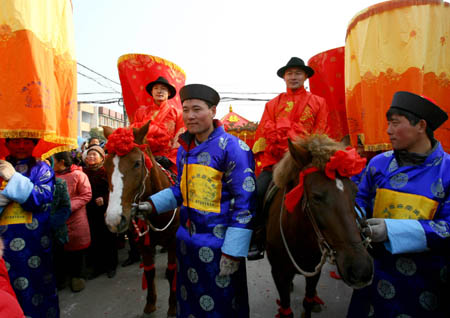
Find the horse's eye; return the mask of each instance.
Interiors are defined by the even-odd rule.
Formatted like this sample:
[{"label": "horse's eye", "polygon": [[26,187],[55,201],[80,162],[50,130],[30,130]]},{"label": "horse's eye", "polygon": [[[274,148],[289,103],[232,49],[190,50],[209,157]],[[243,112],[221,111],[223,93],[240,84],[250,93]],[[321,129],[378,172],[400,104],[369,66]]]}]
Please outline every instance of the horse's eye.
[{"label": "horse's eye", "polygon": [[320,193],[312,193],[312,200],[318,202],[324,201],[325,195],[326,194]]},{"label": "horse's eye", "polygon": [[141,164],[141,161],[139,160],[137,160],[134,165],[134,168],[139,168]]}]

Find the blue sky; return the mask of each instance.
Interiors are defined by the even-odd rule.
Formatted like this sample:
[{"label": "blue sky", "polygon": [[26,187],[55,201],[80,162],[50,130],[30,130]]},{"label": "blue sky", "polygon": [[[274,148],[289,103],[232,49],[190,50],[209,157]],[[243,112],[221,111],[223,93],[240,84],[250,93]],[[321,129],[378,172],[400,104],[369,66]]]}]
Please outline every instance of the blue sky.
[{"label": "blue sky", "polygon": [[[305,62],[314,55],[326,50],[345,45],[346,26],[355,14],[378,1],[360,0],[339,1],[325,0],[320,1],[284,0],[275,1],[231,0],[225,1],[207,0],[72,0],[73,4],[76,52],[78,62],[119,83],[117,64],[119,56],[129,53],[141,53],[159,56],[174,62],[186,71],[187,78],[186,83],[203,83],[211,86],[220,92],[238,92],[273,93],[285,91],[284,81],[276,76],[276,71],[293,56],[301,57]],[[79,71],[99,81],[104,87],[82,76],[78,77],[78,93],[120,91],[120,86],[104,79],[79,66]],[[264,102],[232,102],[233,110],[252,121],[258,121],[263,113]],[[105,99],[120,96],[118,93],[97,95],[79,95],[79,100]],[[227,112],[230,102],[220,103],[216,117],[220,118]],[[274,94],[251,96],[259,98],[272,98]],[[109,105],[112,109],[119,110],[118,105]]]}]

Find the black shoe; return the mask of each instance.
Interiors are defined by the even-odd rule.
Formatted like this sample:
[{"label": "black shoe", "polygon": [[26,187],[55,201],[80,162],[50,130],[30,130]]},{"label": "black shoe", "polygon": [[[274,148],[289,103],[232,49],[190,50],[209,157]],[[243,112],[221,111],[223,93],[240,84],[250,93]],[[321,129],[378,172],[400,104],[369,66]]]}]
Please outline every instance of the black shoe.
[{"label": "black shoe", "polygon": [[259,249],[257,245],[256,244],[252,244],[249,249],[248,255],[247,258],[250,261],[259,260],[264,258],[264,250]]},{"label": "black shoe", "polygon": [[122,267],[125,267],[133,264],[140,261],[140,259],[139,258],[135,259],[137,258],[128,257],[122,264]]},{"label": "black shoe", "polygon": [[107,277],[109,278],[113,278],[116,274],[116,270],[114,269],[107,271]]}]

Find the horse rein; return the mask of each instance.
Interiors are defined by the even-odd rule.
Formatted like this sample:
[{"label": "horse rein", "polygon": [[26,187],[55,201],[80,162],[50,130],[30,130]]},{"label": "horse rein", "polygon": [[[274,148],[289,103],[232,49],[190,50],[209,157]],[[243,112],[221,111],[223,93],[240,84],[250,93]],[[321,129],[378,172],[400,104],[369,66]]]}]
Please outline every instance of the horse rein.
[{"label": "horse rein", "polygon": [[[286,193],[286,188],[285,188],[282,201],[280,215],[280,230],[284,246],[291,261],[296,270],[306,277],[312,277],[318,274],[329,256],[330,251],[326,251],[324,247],[323,249],[321,242],[319,245],[322,254],[319,264],[315,267],[314,272],[308,272],[300,268],[300,267],[296,262],[293,257],[291,252],[287,244],[282,225],[282,218],[283,214],[286,210],[284,207],[284,201]],[[312,224],[313,222],[313,227],[317,235],[321,237],[323,242],[330,248],[317,226],[316,222],[310,213],[307,213],[308,217],[313,219]],[[333,250],[331,251],[333,259],[336,252]],[[304,198],[302,201],[302,206],[306,203],[303,202],[306,201]],[[309,204],[307,204],[309,211]],[[317,232],[316,230],[317,227]]]},{"label": "horse rein", "polygon": [[[371,243],[372,230],[365,217],[360,217],[360,214],[364,215],[362,208],[355,202],[355,207],[358,211],[359,212],[358,214],[355,210],[357,225],[363,239],[361,243],[365,247],[372,247],[370,243]],[[371,234],[366,234],[368,232]]]},{"label": "horse rein", "polygon": [[[285,210],[284,205],[284,201],[286,194],[286,189],[285,187],[282,201],[280,215],[280,230],[284,246],[292,263],[297,270],[306,277],[311,277],[317,275],[328,258],[330,264],[335,264],[335,258],[336,252],[327,242],[318,226],[316,221],[311,211],[306,191],[304,193],[301,203],[302,209],[306,214],[311,223],[317,238],[318,243],[322,254],[321,259],[317,266],[315,268],[314,272],[308,272],[301,269],[294,259],[290,251],[286,241],[282,225],[282,217]],[[371,231],[370,227],[365,219],[361,218],[355,210],[356,218],[358,229],[360,230],[360,234],[363,240],[357,244],[361,244],[365,247],[370,246],[371,241],[370,236],[365,234],[365,229],[367,228]],[[360,212],[362,210],[356,202],[355,205]]]}]

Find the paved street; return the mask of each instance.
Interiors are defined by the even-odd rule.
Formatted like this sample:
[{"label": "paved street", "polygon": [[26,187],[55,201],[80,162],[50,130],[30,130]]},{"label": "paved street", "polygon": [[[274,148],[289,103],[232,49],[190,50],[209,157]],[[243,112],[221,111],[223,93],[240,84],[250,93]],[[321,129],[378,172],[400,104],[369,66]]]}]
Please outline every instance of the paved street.
[{"label": "paved street", "polygon": [[[68,287],[60,292],[61,318],[136,318],[141,317],[145,301],[146,291],[141,290],[142,271],[137,263],[124,268],[119,265],[116,276],[110,279],[103,275],[93,280],[87,281],[86,289],[79,293],[72,293]],[[274,317],[277,312],[276,300],[278,295],[270,273],[270,266],[267,259],[247,263],[248,282],[251,317],[257,318]],[[329,273],[334,267],[326,264],[322,271],[322,276],[318,286],[318,293],[326,305],[321,313],[312,315],[318,318],[336,318],[345,317],[352,290],[341,281],[330,278]],[[157,310],[151,317],[158,318],[165,318],[168,305],[168,282],[164,277],[167,254],[157,253],[157,267],[156,271],[158,294]],[[300,317],[302,310],[302,302],[304,295],[304,276],[296,276],[294,283],[294,290],[292,294],[292,307],[295,318]],[[119,263],[126,259],[126,249],[121,249],[119,253]]]}]

